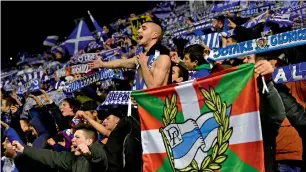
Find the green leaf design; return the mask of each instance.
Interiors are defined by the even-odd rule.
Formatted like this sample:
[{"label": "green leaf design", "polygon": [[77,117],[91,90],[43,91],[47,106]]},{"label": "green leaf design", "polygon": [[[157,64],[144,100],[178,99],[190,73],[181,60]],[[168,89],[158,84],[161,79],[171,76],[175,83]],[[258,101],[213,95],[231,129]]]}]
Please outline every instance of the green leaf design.
[{"label": "green leaf design", "polygon": [[213,172],[215,171],[210,169],[206,168],[208,169],[204,169],[203,172]]},{"label": "green leaf design", "polygon": [[162,117],[162,121],[165,126],[168,125],[167,121],[165,117]]},{"label": "green leaf design", "polygon": [[177,114],[177,107],[174,107],[171,112],[170,115],[170,119],[172,119],[170,120],[175,119],[175,117]]},{"label": "green leaf design", "polygon": [[212,159],[213,161],[216,157],[218,152],[219,147],[218,144],[215,144],[213,148],[212,155]]},{"label": "green leaf design", "polygon": [[224,128],[225,133],[229,127],[229,117],[225,117],[224,124],[223,126]]},{"label": "green leaf design", "polygon": [[212,99],[210,95],[205,89],[201,89],[201,91],[204,96],[206,100],[211,100]]},{"label": "green leaf design", "polygon": [[209,155],[205,157],[201,165],[201,169],[205,169],[211,160],[211,155],[210,157]]},{"label": "green leaf design", "polygon": [[194,169],[189,172],[198,172],[198,170]]},{"label": "green leaf design", "polygon": [[216,102],[216,95],[213,87],[210,87],[210,94],[214,103]]},{"label": "green leaf design", "polygon": [[221,145],[222,144],[222,140],[223,136],[222,127],[220,127],[218,128],[218,132],[217,141],[218,145]]},{"label": "green leaf design", "polygon": [[170,124],[176,123],[176,119],[174,117],[170,122]]},{"label": "green leaf design", "polygon": [[230,143],[226,142],[222,144],[219,150],[218,155],[220,155],[224,153],[227,149],[229,145],[229,144]]},{"label": "green leaf design", "polygon": [[222,105],[221,118],[223,122],[224,122],[226,115],[226,103],[223,103]]},{"label": "green leaf design", "polygon": [[223,141],[225,141],[229,140],[231,136],[233,131],[232,128],[232,127],[226,131],[223,138]]},{"label": "green leaf design", "polygon": [[164,117],[167,119],[169,119],[169,112],[167,111],[169,111],[167,107],[165,105],[164,108]]},{"label": "green leaf design", "polygon": [[170,103],[168,98],[167,96],[165,101],[166,103],[166,107],[169,108],[170,108]]},{"label": "green leaf design", "polygon": [[218,112],[221,113],[222,112],[222,108],[221,99],[219,95],[217,95],[216,100],[217,100],[216,103]]},{"label": "green leaf design", "polygon": [[176,103],[176,95],[174,93],[172,96],[171,103],[172,107],[171,105],[172,108],[175,107]]},{"label": "green leaf design", "polygon": [[178,171],[182,172],[188,172],[193,169],[191,166],[189,166],[185,168]]},{"label": "green leaf design", "polygon": [[215,161],[216,163],[220,164],[226,160],[227,156],[225,155],[221,155],[217,157]]},{"label": "green leaf design", "polygon": [[215,111],[216,109],[215,110],[215,105],[210,101],[205,101],[205,102],[209,109],[212,109],[210,110]]},{"label": "green leaf design", "polygon": [[219,125],[223,125],[221,123],[221,120],[218,113],[217,112],[213,112],[213,115],[216,121]]},{"label": "green leaf design", "polygon": [[191,163],[192,168],[198,170],[198,166],[197,162],[193,159]]},{"label": "green leaf design", "polygon": [[210,169],[217,170],[221,168],[222,167],[218,164],[212,163],[214,164],[210,164],[209,167]]}]

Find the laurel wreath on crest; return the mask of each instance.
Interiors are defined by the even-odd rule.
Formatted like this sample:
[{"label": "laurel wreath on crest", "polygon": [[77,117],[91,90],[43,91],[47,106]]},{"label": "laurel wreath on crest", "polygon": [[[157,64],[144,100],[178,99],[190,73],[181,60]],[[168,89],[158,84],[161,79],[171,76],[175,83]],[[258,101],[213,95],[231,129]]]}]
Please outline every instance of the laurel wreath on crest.
[{"label": "laurel wreath on crest", "polygon": [[[229,116],[226,115],[227,106],[226,103],[222,103],[220,95],[216,94],[215,90],[211,86],[209,91],[202,89],[200,90],[205,98],[205,103],[209,109],[213,112],[213,115],[216,121],[219,125],[217,137],[217,141],[214,145],[212,149],[212,153],[207,155],[202,162],[199,170],[198,163],[193,159],[190,165],[183,169],[175,169],[174,164],[174,159],[169,147],[166,146],[166,151],[169,157],[170,164],[175,171],[184,172],[196,172],[200,171],[207,172],[213,172],[220,169],[223,162],[227,159],[227,155],[225,153],[229,146],[229,140],[231,137],[233,131],[233,127],[229,127]],[[173,94],[170,101],[168,97],[166,97],[164,108],[164,113],[162,117],[162,121],[165,126],[172,124],[176,122],[176,117],[178,110],[176,103],[176,96],[177,95]],[[167,141],[166,137],[162,131],[162,129],[160,129],[164,143],[169,145],[168,141]]]}]

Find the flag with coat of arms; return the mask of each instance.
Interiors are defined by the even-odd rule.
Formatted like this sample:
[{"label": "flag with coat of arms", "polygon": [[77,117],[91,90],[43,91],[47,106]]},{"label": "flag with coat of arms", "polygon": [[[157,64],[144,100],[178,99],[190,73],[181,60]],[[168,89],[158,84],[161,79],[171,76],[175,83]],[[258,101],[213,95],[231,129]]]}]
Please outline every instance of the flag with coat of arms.
[{"label": "flag with coat of arms", "polygon": [[132,92],[132,96],[137,101],[141,125],[141,131],[143,155],[143,172],[194,171],[198,171],[243,172],[264,171],[264,162],[263,145],[259,112],[259,96],[256,91],[257,87],[253,64],[244,64],[211,75],[202,79],[175,84],[162,87]]}]

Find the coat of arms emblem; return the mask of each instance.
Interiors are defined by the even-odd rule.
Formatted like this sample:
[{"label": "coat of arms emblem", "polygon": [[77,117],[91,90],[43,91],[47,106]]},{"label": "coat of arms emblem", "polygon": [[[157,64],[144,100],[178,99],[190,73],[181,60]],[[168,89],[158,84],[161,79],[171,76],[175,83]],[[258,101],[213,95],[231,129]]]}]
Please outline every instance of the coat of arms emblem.
[{"label": "coat of arms emblem", "polygon": [[181,123],[176,123],[176,117],[178,110],[176,98],[174,93],[171,98],[166,97],[162,119],[163,123],[165,126],[159,130],[161,134],[172,169],[177,172],[190,171],[194,172],[199,171],[213,171],[221,169],[223,162],[227,160],[227,156],[225,153],[229,146],[229,140],[232,136],[233,128],[229,126],[230,120],[230,109],[225,102],[222,102],[220,95],[216,93],[214,89],[210,87],[210,90],[200,89],[205,99],[205,103],[211,112],[200,115],[197,119],[185,119],[185,121]]}]

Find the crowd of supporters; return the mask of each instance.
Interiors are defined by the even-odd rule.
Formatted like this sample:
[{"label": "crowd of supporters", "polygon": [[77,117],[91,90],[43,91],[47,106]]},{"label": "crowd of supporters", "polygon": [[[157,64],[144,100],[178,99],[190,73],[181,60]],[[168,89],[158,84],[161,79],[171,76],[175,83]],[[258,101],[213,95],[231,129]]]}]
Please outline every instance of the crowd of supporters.
[{"label": "crowd of supporters", "polygon": [[[54,77],[41,82],[38,91],[20,93],[18,87],[14,87],[9,78],[3,78],[0,98],[1,104],[1,164],[3,172],[65,171],[82,172],[86,171],[131,172],[137,172],[142,171],[142,155],[140,123],[137,110],[137,102],[132,99],[132,116],[127,116],[127,106],[117,105],[101,106],[110,91],[126,91],[156,88],[166,85],[206,77],[226,69],[248,63],[254,63],[258,90],[252,90],[260,95],[260,116],[264,148],[265,170],[269,172],[278,171],[292,171],[296,172],[306,170],[305,166],[306,152],[302,150],[306,144],[306,84],[305,80],[280,84],[273,83],[272,72],[279,67],[306,61],[306,49],[304,45],[212,62],[207,57],[216,47],[211,47],[202,43],[193,42],[180,37],[169,38],[161,19],[150,13],[140,16],[133,14],[124,22],[118,18],[117,27],[103,26],[103,35],[96,34],[97,40],[90,42],[87,46],[72,57],[58,46],[46,50],[42,58],[44,62],[55,63],[55,68],[50,65],[46,68],[44,63],[26,63],[18,64],[18,76],[25,77],[27,73],[32,73],[42,69],[44,75],[50,75]],[[254,17],[242,18],[238,13],[227,11],[224,15],[213,18],[211,29],[200,31],[206,34],[222,32],[226,28],[233,29],[233,36],[220,35],[217,47],[224,47],[234,44],[292,30],[292,26],[288,27],[282,27],[272,22],[262,22],[251,28],[242,26],[245,22],[250,21]],[[58,101],[53,99],[49,93],[53,91],[63,93],[67,84],[88,76],[105,68],[120,70],[124,79],[113,78],[105,81],[99,81],[81,88]],[[69,62],[77,57],[89,53],[96,53],[96,58],[87,63],[89,72],[59,75],[56,71],[67,66],[61,64]],[[117,59],[106,61],[98,53],[119,48],[121,53],[115,52]],[[184,25],[191,26],[197,21],[189,16],[184,19]],[[164,37],[171,40],[172,44],[164,44]],[[267,19],[274,12],[270,10],[266,15]],[[15,85],[19,85],[24,83],[16,81]],[[268,91],[263,93],[264,86]],[[29,100],[34,103],[28,105]],[[26,105],[30,107],[25,110]],[[21,70],[25,72],[19,74]]]}]

